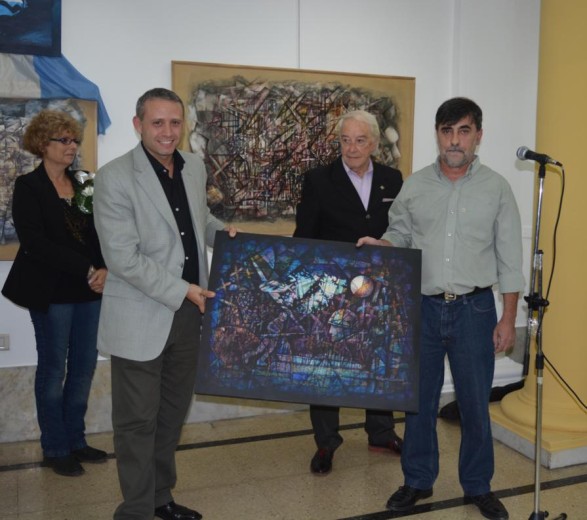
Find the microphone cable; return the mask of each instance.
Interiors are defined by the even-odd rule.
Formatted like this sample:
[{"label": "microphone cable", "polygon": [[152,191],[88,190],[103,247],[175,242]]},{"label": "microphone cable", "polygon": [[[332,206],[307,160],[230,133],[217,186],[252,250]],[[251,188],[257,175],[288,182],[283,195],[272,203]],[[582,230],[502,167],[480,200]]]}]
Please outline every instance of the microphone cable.
[{"label": "microphone cable", "polygon": [[[545,300],[549,302],[549,296],[555,270],[557,249],[557,239],[558,229],[561,217],[565,188],[565,170],[563,166],[561,166],[561,191],[553,235],[553,258],[552,265],[548,281]],[[546,355],[543,351],[544,360],[556,375],[558,379],[564,386],[575,398],[577,402],[581,405],[583,409],[587,410],[587,405],[574,390],[565,379]],[[541,333],[542,326],[546,313],[544,313],[543,318],[536,333]]]}]

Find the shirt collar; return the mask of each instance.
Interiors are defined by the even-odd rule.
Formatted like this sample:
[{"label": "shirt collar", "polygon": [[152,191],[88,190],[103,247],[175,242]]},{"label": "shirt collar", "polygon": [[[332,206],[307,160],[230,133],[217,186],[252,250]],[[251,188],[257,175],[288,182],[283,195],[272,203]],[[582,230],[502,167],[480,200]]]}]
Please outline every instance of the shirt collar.
[{"label": "shirt collar", "polygon": [[[357,176],[361,177],[361,176],[347,166],[343,159],[342,163],[346,173],[350,175],[351,173]],[[372,160],[370,159],[368,168],[363,176],[372,174],[374,169]]]},{"label": "shirt collar", "polygon": [[[479,171],[481,165],[480,161],[479,156],[476,155],[474,159],[470,164],[465,175],[462,177],[468,177],[472,176]],[[439,178],[445,178],[440,166],[440,157],[438,156],[433,166],[435,171]]]},{"label": "shirt collar", "polygon": [[[142,147],[145,153],[157,175],[163,176],[163,175],[167,176],[167,168],[162,165],[145,147],[143,143],[141,142]],[[185,163],[185,161],[177,149],[173,152],[174,168],[174,172],[181,172]]]}]

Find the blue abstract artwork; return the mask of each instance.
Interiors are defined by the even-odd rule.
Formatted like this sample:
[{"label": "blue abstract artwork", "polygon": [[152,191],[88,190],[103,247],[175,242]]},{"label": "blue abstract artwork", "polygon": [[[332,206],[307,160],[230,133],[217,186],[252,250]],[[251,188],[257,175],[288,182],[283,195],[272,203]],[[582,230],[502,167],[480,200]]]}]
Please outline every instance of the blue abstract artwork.
[{"label": "blue abstract artwork", "polygon": [[216,236],[209,286],[217,295],[207,301],[199,357],[196,393],[223,396],[324,405],[390,410],[417,411],[420,301],[421,251],[401,248],[365,246],[360,249],[348,243],[241,233],[232,239],[223,231]]},{"label": "blue abstract artwork", "polygon": [[0,0],[0,53],[28,54],[46,56],[61,56],[61,0]]}]

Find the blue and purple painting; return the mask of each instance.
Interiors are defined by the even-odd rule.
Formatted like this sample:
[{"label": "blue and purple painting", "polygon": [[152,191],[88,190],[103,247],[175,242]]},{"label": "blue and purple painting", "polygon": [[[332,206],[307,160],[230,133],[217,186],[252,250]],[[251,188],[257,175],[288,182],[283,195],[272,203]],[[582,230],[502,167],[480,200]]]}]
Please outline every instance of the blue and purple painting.
[{"label": "blue and purple painting", "polygon": [[213,395],[325,405],[390,410],[417,411],[420,297],[421,251],[401,248],[365,246],[360,249],[348,243],[241,233],[231,240],[226,233],[218,233],[214,248],[209,287],[217,296],[207,301],[199,359],[196,393]]},{"label": "blue and purple painting", "polygon": [[61,0],[0,0],[0,53],[26,54],[48,56],[61,56]]}]

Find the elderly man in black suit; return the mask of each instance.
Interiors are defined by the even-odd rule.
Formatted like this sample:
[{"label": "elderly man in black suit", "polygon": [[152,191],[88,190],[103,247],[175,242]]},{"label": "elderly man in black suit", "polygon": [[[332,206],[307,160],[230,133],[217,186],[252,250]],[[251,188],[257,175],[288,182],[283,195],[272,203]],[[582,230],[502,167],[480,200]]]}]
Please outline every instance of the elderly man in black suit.
[{"label": "elderly man in black suit", "polygon": [[[301,200],[297,208],[295,237],[341,241],[354,243],[362,236],[381,236],[387,229],[389,208],[402,186],[402,176],[400,171],[372,161],[371,156],[378,148],[380,132],[376,118],[368,112],[358,110],[343,114],[336,128],[340,139],[341,157],[329,165],[310,170],[305,174]],[[334,452],[344,442],[339,432],[339,408],[311,405],[310,413],[317,450],[311,461],[311,470],[314,474],[325,475],[331,471]],[[369,450],[401,453],[402,439],[394,432],[393,412],[366,410],[365,429],[368,435]]]}]

